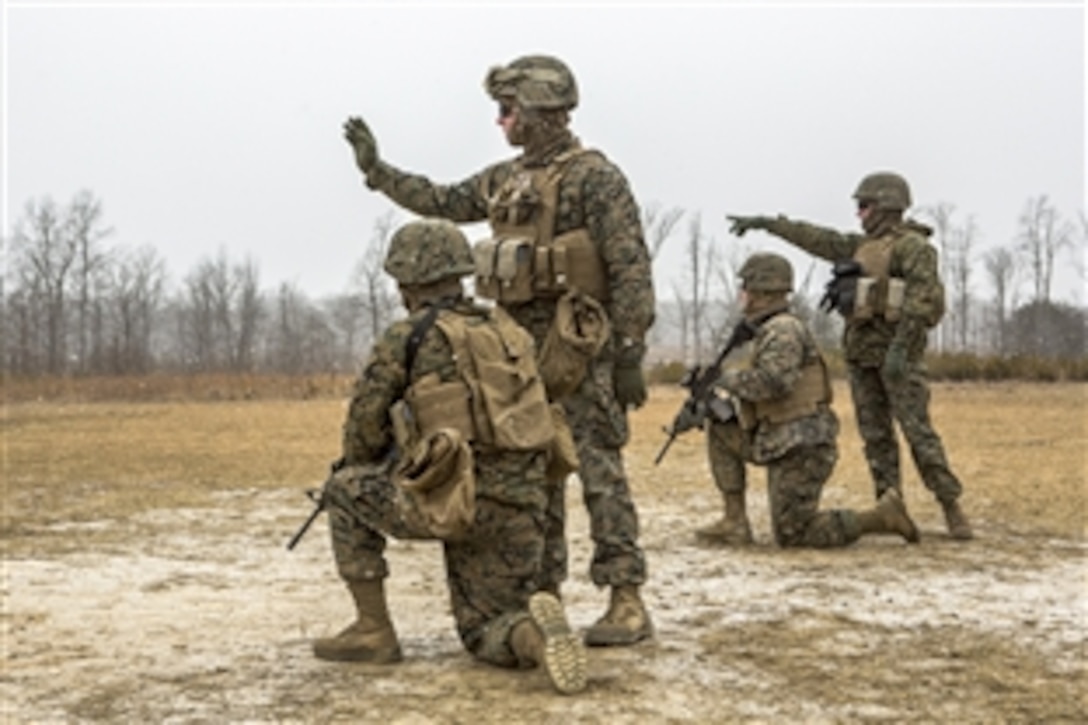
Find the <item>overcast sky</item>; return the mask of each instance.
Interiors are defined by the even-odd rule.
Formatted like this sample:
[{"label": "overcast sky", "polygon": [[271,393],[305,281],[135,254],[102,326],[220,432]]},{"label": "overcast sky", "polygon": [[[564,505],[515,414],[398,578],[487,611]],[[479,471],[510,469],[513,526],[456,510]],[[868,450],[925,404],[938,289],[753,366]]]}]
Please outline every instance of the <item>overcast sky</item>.
[{"label": "overcast sky", "polygon": [[[909,178],[917,206],[954,203],[959,224],[973,214],[979,231],[978,252],[1013,241],[1025,202],[1044,193],[1073,224],[1085,206],[1085,15],[1082,3],[1004,5],[763,3],[759,4],[528,4],[172,3],[7,2],[4,9],[3,230],[6,237],[27,201],[48,196],[63,204],[84,188],[102,200],[112,244],[159,249],[176,284],[198,262],[224,249],[231,259],[258,261],[264,288],[291,281],[313,296],[342,292],[378,217],[394,206],[363,186],[340,128],[347,115],[364,116],[377,136],[381,156],[395,165],[452,183],[515,151],[506,145],[481,82],[488,67],[536,51],[560,56],[575,72],[583,99],[573,115],[574,133],[621,165],[639,201],[701,214],[703,232],[721,244],[788,252],[804,274],[810,261],[767,236],[729,237],[725,213],[781,213],[845,229],[857,228],[850,195],[861,177],[873,170],[895,169]],[[1084,237],[1066,258],[1053,297],[1084,304]],[[686,233],[683,226],[654,265],[659,294],[667,297],[678,280]],[[991,294],[980,263],[972,283],[977,295]],[[473,239],[485,231],[476,225],[465,229]]]}]

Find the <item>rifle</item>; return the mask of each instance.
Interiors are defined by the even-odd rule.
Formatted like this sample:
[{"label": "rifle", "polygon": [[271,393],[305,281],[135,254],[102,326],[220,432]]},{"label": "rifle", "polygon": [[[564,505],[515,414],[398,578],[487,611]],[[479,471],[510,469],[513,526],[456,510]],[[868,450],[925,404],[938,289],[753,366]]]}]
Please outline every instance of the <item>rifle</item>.
[{"label": "rifle", "polygon": [[317,518],[326,509],[326,504],[323,490],[317,489],[310,489],[305,492],[308,498],[316,505],[307,518],[289,541],[286,548],[291,551],[297,544]]},{"label": "rifle", "polygon": [[[305,534],[316,519],[327,507],[327,501],[324,493],[324,489],[308,489],[305,493],[315,505],[310,514],[287,544],[287,549],[292,550]],[[344,458],[342,457],[330,464],[330,469],[329,476],[333,475],[346,465]]]},{"label": "rifle", "polygon": [[664,429],[668,436],[667,440],[655,458],[654,464],[658,465],[679,433],[683,432],[678,424],[686,409],[690,413],[695,413],[699,405],[705,403],[711,392],[714,383],[720,375],[720,368],[727,356],[737,347],[752,339],[757,331],[757,324],[743,319],[734,329],[729,339],[711,364],[703,369],[697,366],[688,371],[680,384],[689,390],[689,395],[678,412],[670,426]]}]

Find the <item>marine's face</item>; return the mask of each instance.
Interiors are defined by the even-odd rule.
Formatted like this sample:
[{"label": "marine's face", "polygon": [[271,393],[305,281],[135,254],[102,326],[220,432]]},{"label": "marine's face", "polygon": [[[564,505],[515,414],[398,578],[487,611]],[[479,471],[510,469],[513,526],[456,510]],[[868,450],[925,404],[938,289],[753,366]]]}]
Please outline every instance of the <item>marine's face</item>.
[{"label": "marine's face", "polygon": [[517,105],[508,100],[502,100],[499,104],[497,123],[502,129],[507,142],[512,146],[520,146],[523,142],[519,126],[520,114]]},{"label": "marine's face", "polygon": [[866,229],[866,222],[874,213],[876,206],[875,201],[870,199],[857,199],[857,217],[863,229]]}]

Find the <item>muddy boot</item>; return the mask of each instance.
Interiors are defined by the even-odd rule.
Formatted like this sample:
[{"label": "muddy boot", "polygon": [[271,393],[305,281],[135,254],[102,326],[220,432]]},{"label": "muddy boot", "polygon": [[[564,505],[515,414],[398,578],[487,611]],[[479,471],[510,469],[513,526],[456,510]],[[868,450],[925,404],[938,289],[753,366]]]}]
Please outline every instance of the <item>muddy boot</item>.
[{"label": "muddy boot", "polygon": [[744,546],[753,544],[752,532],[746,511],[745,493],[741,492],[737,494],[725,494],[725,512],[723,518],[714,523],[696,530],[696,538],[707,542],[732,546]]},{"label": "muddy boot", "polygon": [[585,644],[594,646],[630,645],[653,635],[653,625],[640,597],[638,587],[630,585],[612,587],[610,606],[606,613],[585,633]]},{"label": "muddy boot", "polygon": [[334,637],[317,639],[313,644],[313,652],[320,660],[366,662],[383,664],[397,662],[403,658],[397,637],[388,613],[382,579],[349,583],[349,589],[356,604],[358,619]]},{"label": "muddy boot", "polygon": [[519,661],[543,667],[556,690],[563,694],[572,694],[585,690],[587,678],[587,659],[585,649],[569,626],[562,606],[557,598],[546,592],[538,592],[531,597],[529,603],[530,619],[521,622],[512,629],[510,636],[510,646]]},{"label": "muddy boot", "polygon": [[950,538],[957,540],[969,540],[973,538],[973,531],[966,517],[957,501],[950,501],[952,502],[942,504],[947,527]]},{"label": "muddy boot", "polygon": [[919,532],[914,522],[910,517],[900,494],[897,489],[891,488],[883,493],[874,509],[857,513],[861,534],[875,533],[880,534],[897,534],[901,536],[908,542],[917,543],[920,538]]}]

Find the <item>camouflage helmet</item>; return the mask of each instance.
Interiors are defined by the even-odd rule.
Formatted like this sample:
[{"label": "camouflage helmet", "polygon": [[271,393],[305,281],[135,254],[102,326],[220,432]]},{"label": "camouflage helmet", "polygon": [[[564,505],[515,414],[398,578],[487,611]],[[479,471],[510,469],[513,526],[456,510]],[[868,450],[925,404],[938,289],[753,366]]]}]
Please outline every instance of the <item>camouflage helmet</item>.
[{"label": "camouflage helmet", "polygon": [[474,272],[474,260],[467,238],[454,223],[441,219],[422,219],[405,224],[395,232],[390,242],[383,269],[401,285],[409,286],[430,284],[448,278],[459,278]]},{"label": "camouflage helmet", "polygon": [[898,174],[891,172],[878,172],[867,175],[862,179],[852,197],[858,201],[865,200],[875,202],[876,208],[885,211],[903,211],[910,207],[912,203],[911,196],[908,184],[904,178]]},{"label": "camouflage helmet", "polygon": [[578,91],[575,79],[567,65],[557,58],[546,55],[530,55],[521,57],[504,66],[491,67],[485,79],[484,86],[488,94],[497,101],[513,99],[521,108],[547,110],[572,110],[578,105]]},{"label": "camouflage helmet", "polygon": [[748,291],[771,292],[791,292],[793,288],[793,271],[790,262],[783,256],[772,253],[757,253],[750,256],[740,268],[738,275],[743,282],[743,288]]}]

